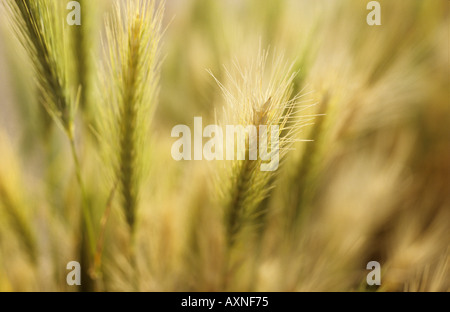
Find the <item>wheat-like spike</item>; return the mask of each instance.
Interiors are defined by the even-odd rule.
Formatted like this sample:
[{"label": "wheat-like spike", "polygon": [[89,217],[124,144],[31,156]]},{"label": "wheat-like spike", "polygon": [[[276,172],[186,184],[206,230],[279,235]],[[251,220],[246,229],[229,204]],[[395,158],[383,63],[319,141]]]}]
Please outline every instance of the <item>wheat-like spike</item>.
[{"label": "wheat-like spike", "polygon": [[66,67],[68,60],[65,48],[64,30],[63,23],[58,17],[64,12],[60,1],[46,0],[8,0],[3,4],[12,22],[11,25],[22,45],[28,54],[34,67],[35,75],[40,96],[40,101],[59,126],[61,126],[67,133],[72,133],[72,123],[75,105],[70,99],[70,91],[68,85],[68,71]]},{"label": "wheat-like spike", "polygon": [[[268,51],[260,51],[257,58],[247,63],[247,67],[243,68],[238,62],[234,62],[232,71],[225,69],[225,73],[228,80],[227,87],[216,79],[216,81],[223,92],[226,104],[222,121],[225,125],[255,125],[257,128],[262,125],[279,127],[279,152],[280,162],[291,147],[292,143],[297,142],[296,133],[303,127],[310,124],[315,116],[301,117],[298,113],[304,108],[301,104],[301,95],[292,96],[293,84],[295,74],[292,70],[292,65],[285,63],[282,56],[274,56],[272,63],[268,64]],[[260,204],[272,188],[276,172],[265,172],[260,170],[261,160],[248,160],[248,146],[246,146],[246,161],[235,161],[229,166],[230,170],[219,178],[219,190],[224,204],[225,224],[228,247],[231,249],[243,228],[248,226],[254,227],[264,212],[260,208]],[[310,103],[306,106],[314,105]]]},{"label": "wheat-like spike", "polygon": [[[65,9],[64,2],[51,0],[20,0],[14,1],[8,0],[5,7],[12,20],[12,26],[22,45],[28,54],[34,68],[40,100],[57,125],[63,129],[68,138],[75,167],[76,178],[81,191],[82,198],[81,241],[80,247],[82,258],[84,277],[89,269],[89,258],[93,254],[95,241],[92,223],[81,172],[80,162],[75,148],[74,127],[74,116],[79,94],[76,99],[71,89],[72,79],[71,75],[73,65],[72,54],[67,50],[70,45],[68,40],[69,30],[64,25],[65,21],[64,17]],[[89,289],[91,282],[85,279],[84,287]]]},{"label": "wheat-like spike", "polygon": [[[225,125],[241,125],[245,127],[251,125],[256,127],[258,140],[257,154],[258,160],[250,160],[249,134],[247,132],[245,157],[243,161],[236,160],[224,166],[225,172],[218,175],[218,188],[224,212],[224,221],[226,249],[223,286],[226,290],[239,262],[233,255],[238,247],[250,242],[248,238],[252,239],[261,232],[266,212],[262,201],[267,197],[274,186],[276,172],[265,171],[261,170],[262,161],[259,154],[261,148],[266,149],[265,142],[259,140],[259,126],[266,126],[269,139],[272,126],[278,126],[278,146],[272,146],[269,154],[278,153],[280,164],[288,151],[292,149],[292,144],[297,141],[296,134],[303,127],[309,124],[313,116],[303,118],[298,114],[304,107],[300,95],[293,95],[293,83],[295,76],[291,66],[285,62],[282,56],[274,54],[272,63],[268,65],[268,52],[260,50],[257,58],[247,61],[245,68],[235,61],[232,71],[225,69],[225,74],[229,81],[223,84],[215,79],[224,94],[225,104],[222,122]],[[305,106],[314,105],[310,103]]]},{"label": "wheat-like spike", "polygon": [[104,106],[99,109],[102,116],[100,122],[101,133],[109,149],[116,151],[117,156],[111,160],[115,173],[114,179],[118,181],[126,220],[132,232],[135,226],[140,184],[143,166],[143,155],[148,129],[156,103],[156,97],[158,89],[160,65],[160,52],[159,47],[162,34],[162,22],[164,7],[163,1],[157,6],[154,1],[135,0],[128,2],[126,8],[116,3],[114,12],[106,21],[107,43],[103,44],[108,64],[103,68],[104,76],[100,89],[107,90]]}]

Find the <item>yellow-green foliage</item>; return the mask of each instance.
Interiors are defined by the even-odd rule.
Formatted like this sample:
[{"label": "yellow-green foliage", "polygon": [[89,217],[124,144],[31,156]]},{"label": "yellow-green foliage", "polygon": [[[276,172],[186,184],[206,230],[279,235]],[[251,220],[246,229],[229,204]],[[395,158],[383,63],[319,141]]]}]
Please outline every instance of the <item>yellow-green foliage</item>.
[{"label": "yellow-green foliage", "polygon": [[[450,14],[448,0],[381,0],[382,25],[367,26],[367,1],[291,0],[268,1],[194,0],[178,1],[114,0],[82,1],[82,26],[68,26],[65,0],[5,0],[1,1],[0,50],[0,291],[76,291],[80,290],[117,291],[449,291],[450,230],[450,125],[449,84],[450,72],[448,30]],[[259,171],[260,160],[228,161],[175,161],[171,156],[171,129],[178,124],[192,125],[193,119],[201,115],[205,124],[276,125],[280,127],[280,167],[274,172]],[[78,261],[82,264],[82,288],[66,285],[67,262]],[[379,261],[382,269],[381,287],[367,286],[368,261]]]}]

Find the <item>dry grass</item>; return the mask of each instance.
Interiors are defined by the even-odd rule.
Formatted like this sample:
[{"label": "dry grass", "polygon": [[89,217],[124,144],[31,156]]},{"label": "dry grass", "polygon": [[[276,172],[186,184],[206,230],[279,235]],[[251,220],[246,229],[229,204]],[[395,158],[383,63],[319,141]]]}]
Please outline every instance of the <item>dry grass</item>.
[{"label": "dry grass", "polygon": [[[450,11],[447,1],[382,1],[382,27],[369,27],[366,23],[366,3],[343,0],[338,2],[285,0],[276,2],[191,0],[187,1],[80,1],[83,8],[82,26],[73,29],[67,25],[64,1],[40,0],[2,1],[0,60],[0,130],[0,291],[140,290],[145,291],[312,291],[449,291],[450,209],[450,131],[448,29]],[[203,116],[203,124],[278,125],[280,129],[280,168],[274,172],[259,171],[261,160],[227,161],[174,161],[171,156],[171,128],[179,123],[191,126],[194,117]],[[74,259],[83,265],[82,287],[69,287],[66,283],[66,264]],[[381,287],[369,287],[366,283],[368,261],[379,261],[382,269]],[[99,13],[105,13],[107,22],[103,26]],[[63,131],[52,131],[52,123]]]}]

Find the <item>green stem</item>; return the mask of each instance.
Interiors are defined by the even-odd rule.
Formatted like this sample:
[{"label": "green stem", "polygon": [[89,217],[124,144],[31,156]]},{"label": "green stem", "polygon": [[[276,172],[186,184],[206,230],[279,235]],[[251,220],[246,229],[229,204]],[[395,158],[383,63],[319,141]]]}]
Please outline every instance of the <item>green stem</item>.
[{"label": "green stem", "polygon": [[83,220],[85,223],[88,238],[88,242],[89,248],[91,255],[95,255],[95,242],[93,230],[93,226],[91,216],[88,207],[88,202],[81,174],[81,168],[78,155],[76,149],[73,134],[69,134],[69,138],[71,149],[73,159],[75,166],[76,176],[82,195],[82,212]]}]

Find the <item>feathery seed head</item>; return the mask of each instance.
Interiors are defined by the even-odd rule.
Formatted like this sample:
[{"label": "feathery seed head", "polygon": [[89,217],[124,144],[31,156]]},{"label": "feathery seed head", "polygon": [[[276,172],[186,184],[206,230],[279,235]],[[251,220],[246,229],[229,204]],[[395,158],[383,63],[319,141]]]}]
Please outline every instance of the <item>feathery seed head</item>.
[{"label": "feathery seed head", "polygon": [[103,45],[107,63],[102,69],[100,91],[105,95],[103,105],[99,107],[99,126],[101,135],[106,146],[106,155],[111,166],[113,180],[119,181],[122,202],[127,222],[133,231],[138,203],[140,183],[144,166],[144,146],[147,142],[148,129],[156,104],[156,98],[158,91],[160,64],[160,51],[159,47],[162,34],[162,21],[164,6],[162,1],[157,7],[154,1],[133,0],[127,2],[126,6],[116,2],[114,12],[106,19],[106,41]]}]

